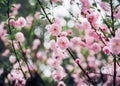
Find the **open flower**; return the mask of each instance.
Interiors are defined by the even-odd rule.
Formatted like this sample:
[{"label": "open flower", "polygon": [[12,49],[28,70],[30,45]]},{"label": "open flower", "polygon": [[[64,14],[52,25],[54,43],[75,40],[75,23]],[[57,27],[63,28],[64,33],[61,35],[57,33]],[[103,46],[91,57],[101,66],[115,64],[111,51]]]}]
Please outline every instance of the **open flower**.
[{"label": "open flower", "polygon": [[59,24],[55,23],[51,25],[49,31],[51,34],[51,35],[56,36],[58,36],[61,32],[61,26]]},{"label": "open flower", "polygon": [[112,48],[110,48],[112,52],[113,53],[118,55],[119,53],[120,55],[120,38],[116,37],[115,37],[113,38],[112,38],[110,42],[110,47]]},{"label": "open flower", "polygon": [[68,48],[69,46],[69,41],[67,37],[61,37],[57,39],[57,43],[59,48],[63,50]]}]

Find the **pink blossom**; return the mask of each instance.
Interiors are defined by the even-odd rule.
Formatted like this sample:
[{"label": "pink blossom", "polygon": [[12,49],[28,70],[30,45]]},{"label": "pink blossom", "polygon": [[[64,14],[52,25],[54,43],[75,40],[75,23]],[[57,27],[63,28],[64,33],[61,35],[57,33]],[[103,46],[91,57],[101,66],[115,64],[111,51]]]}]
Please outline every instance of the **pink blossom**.
[{"label": "pink blossom", "polygon": [[116,19],[120,19],[120,6],[119,6],[115,9],[114,18]]},{"label": "pink blossom", "polygon": [[80,0],[82,4],[82,12],[83,12],[89,8],[90,8],[90,4],[89,0]]},{"label": "pink blossom", "polygon": [[45,54],[44,56],[43,53],[39,51],[38,53],[37,51],[36,57],[41,61],[45,60],[46,56],[45,58]]},{"label": "pink blossom", "polygon": [[104,2],[100,2],[100,5],[102,9],[106,11],[110,11],[110,7],[108,3]]},{"label": "pink blossom", "polygon": [[95,25],[97,20],[98,20],[99,15],[94,13],[93,11],[91,14],[87,14],[86,18],[90,21],[91,24],[92,22],[92,25]]},{"label": "pink blossom", "polygon": [[91,37],[86,36],[85,39],[86,44],[89,46],[93,44],[94,43],[94,39],[95,38]]},{"label": "pink blossom", "polygon": [[57,66],[55,71],[53,71],[52,75],[54,80],[58,81],[62,80],[65,76],[65,73],[62,67],[61,66]]},{"label": "pink blossom", "polygon": [[89,67],[94,68],[95,66],[95,61],[96,61],[95,57],[91,56],[93,57],[88,57],[88,63]]},{"label": "pink blossom", "polygon": [[57,43],[59,48],[63,50],[67,49],[69,46],[69,41],[67,37],[60,37],[58,38],[57,39]]},{"label": "pink blossom", "polygon": [[59,18],[55,18],[54,23],[59,24],[60,24],[60,19]]},{"label": "pink blossom", "polygon": [[95,53],[99,53],[101,49],[100,45],[97,43],[93,43],[95,44],[91,45],[91,50],[95,52]]},{"label": "pink blossom", "polygon": [[36,12],[34,16],[36,20],[37,19],[40,19],[40,12]]},{"label": "pink blossom", "polygon": [[15,36],[15,37],[18,42],[24,42],[25,40],[24,34],[21,32],[17,32]]},{"label": "pink blossom", "polygon": [[78,43],[82,40],[78,37],[73,37],[71,40],[72,46],[75,46],[80,44]]},{"label": "pink blossom", "polygon": [[61,32],[62,28],[61,30],[61,26],[56,23],[55,23],[51,25],[49,29],[50,34],[54,36],[58,36]]},{"label": "pink blossom", "polygon": [[24,17],[19,17],[17,21],[16,22],[16,28],[20,28],[25,27],[26,23],[26,21]]},{"label": "pink blossom", "polygon": [[16,21],[14,19],[10,19],[9,22],[10,25],[15,26],[16,25]]},{"label": "pink blossom", "polygon": [[12,63],[15,63],[16,59],[16,57],[12,55],[9,57],[9,61]]},{"label": "pink blossom", "polygon": [[110,50],[109,47],[105,46],[103,49],[103,52],[108,55],[110,54]]},{"label": "pink blossom", "polygon": [[55,40],[51,40],[50,43],[50,48],[55,51],[57,50],[57,46],[56,45]]},{"label": "pink blossom", "polygon": [[91,28],[91,26],[89,22],[84,22],[80,24],[78,23],[76,24],[76,28],[80,29],[81,30],[86,30]]},{"label": "pink blossom", "polygon": [[34,39],[33,44],[34,45],[39,46],[41,43],[40,39]]},{"label": "pink blossom", "polygon": [[27,24],[32,24],[33,20],[33,16],[32,15],[28,15],[26,18]]},{"label": "pink blossom", "polygon": [[69,34],[66,32],[62,32],[60,36],[63,36],[65,37]]},{"label": "pink blossom", "polygon": [[117,55],[120,54],[120,38],[116,37],[114,39],[113,37],[110,41],[110,47],[112,48],[110,48],[112,53],[117,54]]}]

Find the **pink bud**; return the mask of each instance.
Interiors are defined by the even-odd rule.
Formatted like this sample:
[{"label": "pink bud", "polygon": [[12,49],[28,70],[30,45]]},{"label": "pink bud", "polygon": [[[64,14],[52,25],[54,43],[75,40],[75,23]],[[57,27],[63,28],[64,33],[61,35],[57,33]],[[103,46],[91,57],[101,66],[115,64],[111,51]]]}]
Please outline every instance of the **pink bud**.
[{"label": "pink bud", "polygon": [[78,64],[80,64],[80,59],[76,59],[75,62]]}]

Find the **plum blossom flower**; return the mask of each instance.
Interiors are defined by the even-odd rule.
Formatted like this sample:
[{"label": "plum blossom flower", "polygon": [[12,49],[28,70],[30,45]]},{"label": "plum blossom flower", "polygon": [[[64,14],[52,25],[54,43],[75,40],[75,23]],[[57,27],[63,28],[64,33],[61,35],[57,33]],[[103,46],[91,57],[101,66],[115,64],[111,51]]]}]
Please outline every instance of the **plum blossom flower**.
[{"label": "plum blossom flower", "polygon": [[38,39],[36,39],[33,41],[32,50],[36,50],[41,43],[42,42]]},{"label": "plum blossom flower", "polygon": [[24,42],[25,40],[24,34],[21,32],[17,32],[15,36],[15,37],[18,42]]},{"label": "plum blossom flower", "polygon": [[112,48],[110,48],[112,53],[116,54],[116,55],[120,54],[120,38],[116,37],[115,37],[111,39],[110,42],[110,47]]},{"label": "plum blossom flower", "polygon": [[67,37],[59,37],[57,40],[58,47],[63,50],[67,49],[69,46],[69,41]]},{"label": "plum blossom flower", "polygon": [[54,36],[58,36],[61,32],[61,26],[59,24],[55,23],[51,25],[49,29],[50,34]]},{"label": "plum blossom flower", "polygon": [[91,50],[92,50],[96,53],[100,52],[101,48],[99,44],[97,43],[93,43],[95,44],[91,45]]},{"label": "plum blossom flower", "polygon": [[9,22],[10,25],[15,26],[16,25],[16,21],[14,19],[10,19]]},{"label": "plum blossom flower", "polygon": [[12,55],[9,57],[9,61],[12,63],[15,63],[16,59],[16,57]]},{"label": "plum blossom flower", "polygon": [[100,2],[100,5],[102,9],[106,11],[110,11],[110,7],[108,3],[104,2]]},{"label": "plum blossom flower", "polygon": [[25,26],[26,25],[26,21],[24,17],[19,17],[17,21],[16,22],[16,26],[17,28],[21,28]]}]

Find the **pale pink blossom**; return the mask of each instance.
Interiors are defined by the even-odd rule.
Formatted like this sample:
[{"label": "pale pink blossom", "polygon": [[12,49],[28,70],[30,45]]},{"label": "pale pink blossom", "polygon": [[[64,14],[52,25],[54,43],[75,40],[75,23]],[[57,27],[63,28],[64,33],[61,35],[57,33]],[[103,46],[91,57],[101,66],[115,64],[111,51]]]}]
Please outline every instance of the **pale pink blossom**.
[{"label": "pale pink blossom", "polygon": [[14,19],[10,19],[9,22],[10,25],[15,26],[16,25],[16,21]]},{"label": "pale pink blossom", "polygon": [[93,44],[94,42],[94,38],[89,36],[86,36],[85,39],[86,44],[89,46]]},{"label": "pale pink blossom", "polygon": [[40,12],[36,12],[34,16],[36,20],[37,19],[40,19]]},{"label": "pale pink blossom", "polygon": [[32,15],[28,15],[26,18],[27,24],[32,24],[33,20],[34,19]]},{"label": "pale pink blossom", "polygon": [[110,41],[110,46],[111,52],[117,55],[120,54],[120,38],[116,37],[114,39],[113,37]]},{"label": "pale pink blossom", "polygon": [[24,34],[21,32],[17,32],[15,36],[15,37],[18,42],[24,42],[25,40]]},{"label": "pale pink blossom", "polygon": [[87,59],[89,67],[93,68],[97,65],[95,65],[96,60],[95,57],[91,56],[92,57],[88,57],[88,61]]},{"label": "pale pink blossom", "polygon": [[69,34],[66,32],[62,32],[60,36],[63,36],[65,37]]},{"label": "pale pink blossom", "polygon": [[34,39],[33,44],[34,45],[39,46],[41,43],[40,39]]},{"label": "pale pink blossom", "polygon": [[25,27],[26,23],[26,21],[24,17],[19,17],[17,21],[16,22],[16,28],[20,28]]},{"label": "pale pink blossom", "polygon": [[92,25],[95,25],[97,20],[98,20],[99,16],[100,15],[93,12],[91,14],[87,14],[86,17],[90,22]]},{"label": "pale pink blossom", "polygon": [[102,9],[106,11],[110,11],[110,7],[108,3],[104,2],[100,2],[100,5]]},{"label": "pale pink blossom", "polygon": [[76,28],[81,29],[79,30],[84,30],[91,29],[91,26],[89,22],[84,22],[80,24],[78,23],[76,24]]},{"label": "pale pink blossom", "polygon": [[45,54],[44,56],[43,53],[39,51],[38,53],[37,51],[36,57],[41,61],[45,60],[46,56],[45,58]]},{"label": "pale pink blossom", "polygon": [[16,61],[16,57],[12,55],[9,57],[9,61],[12,63],[15,63]]},{"label": "pale pink blossom", "polygon": [[39,45],[40,47],[41,41],[38,39],[36,39],[33,41],[32,50],[36,50],[38,47]]},{"label": "pale pink blossom", "polygon": [[57,39],[57,43],[59,48],[63,50],[67,49],[69,46],[69,41],[67,37],[60,37],[58,38]]},{"label": "pale pink blossom", "polygon": [[78,37],[73,37],[71,40],[72,47],[73,46],[79,45],[79,42],[82,40]]},{"label": "pale pink blossom", "polygon": [[51,25],[49,29],[50,34],[54,36],[56,36],[60,35],[62,29],[60,25],[56,23],[55,23]]},{"label": "pale pink blossom", "polygon": [[99,53],[101,49],[100,45],[97,43],[93,43],[95,44],[91,45],[91,50],[95,52],[95,53]]},{"label": "pale pink blossom", "polygon": [[51,40],[50,43],[50,48],[55,51],[57,50],[57,48],[55,40]]}]

